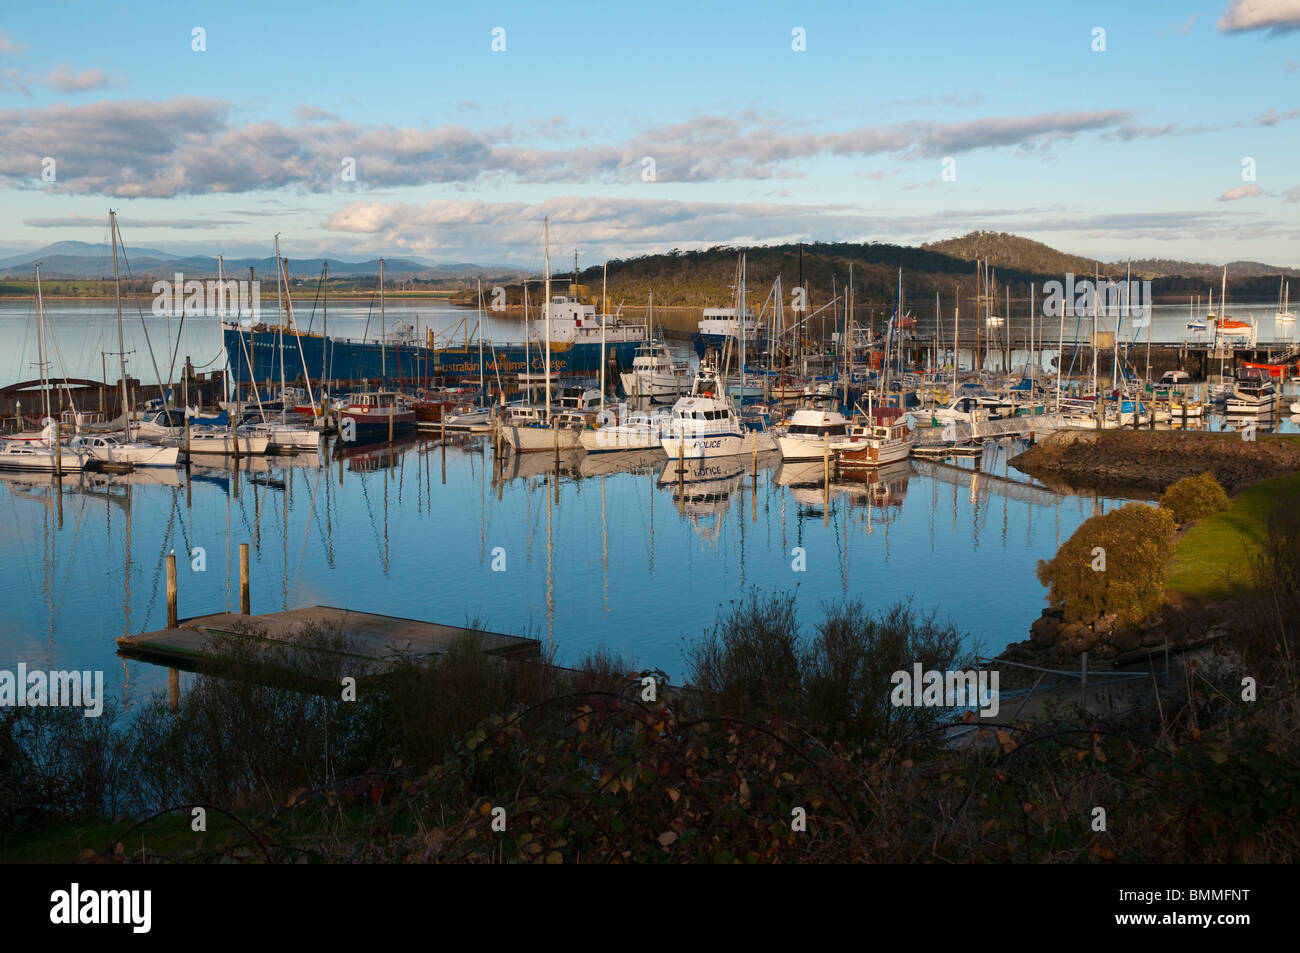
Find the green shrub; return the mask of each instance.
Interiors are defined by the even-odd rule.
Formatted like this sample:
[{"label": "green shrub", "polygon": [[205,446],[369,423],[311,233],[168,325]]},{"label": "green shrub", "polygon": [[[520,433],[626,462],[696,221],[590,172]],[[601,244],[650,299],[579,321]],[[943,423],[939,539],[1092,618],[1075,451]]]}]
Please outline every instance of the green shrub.
[{"label": "green shrub", "polygon": [[1176,525],[1170,509],[1133,503],[1085,521],[1050,560],[1038,562],[1037,577],[1049,590],[1049,601],[1063,611],[1066,622],[1084,622],[1111,613],[1121,627],[1141,622],[1159,606],[1164,588],[1164,570]]},{"label": "green shrub", "polygon": [[1171,485],[1161,498],[1159,505],[1171,511],[1174,519],[1179,524],[1205,517],[1226,509],[1229,505],[1226,493],[1210,471],[1198,475],[1181,479]]},{"label": "green shrub", "polygon": [[939,624],[933,614],[918,618],[908,603],[898,603],[876,615],[870,614],[859,599],[851,599],[825,607],[825,619],[816,625],[816,633],[803,659],[805,715],[814,723],[830,727],[836,736],[849,741],[894,745],[953,714],[941,708],[894,706],[891,701],[892,673],[911,670],[914,664],[920,662],[924,670],[945,671],[964,667],[971,660],[959,658],[963,637],[952,624]]}]

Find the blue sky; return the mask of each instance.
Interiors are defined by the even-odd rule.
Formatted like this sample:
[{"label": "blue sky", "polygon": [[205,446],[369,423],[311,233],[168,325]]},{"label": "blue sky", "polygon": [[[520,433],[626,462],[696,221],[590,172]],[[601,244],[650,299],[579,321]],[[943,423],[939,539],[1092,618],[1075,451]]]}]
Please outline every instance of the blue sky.
[{"label": "blue sky", "polygon": [[[579,246],[585,262],[677,247],[807,240],[932,241],[980,228],[1016,232],[1081,255],[1300,263],[1300,0],[1218,0],[1214,3],[965,4],[708,3],[492,5],[312,4],[10,4],[0,24],[0,255],[63,240],[101,241],[108,207],[119,208],[127,242],[179,252],[265,254],[278,230],[286,255],[409,255],[436,260],[540,265],[542,217],[551,216],[554,253]],[[205,30],[205,51],[192,50],[194,27]],[[45,158],[54,158],[54,182],[40,178]],[[505,51],[491,49],[496,27],[504,28]],[[795,27],[806,35],[806,50],[791,49]],[[355,182],[341,175],[345,158],[355,160]],[[654,159],[654,181],[642,177],[646,158]]]}]

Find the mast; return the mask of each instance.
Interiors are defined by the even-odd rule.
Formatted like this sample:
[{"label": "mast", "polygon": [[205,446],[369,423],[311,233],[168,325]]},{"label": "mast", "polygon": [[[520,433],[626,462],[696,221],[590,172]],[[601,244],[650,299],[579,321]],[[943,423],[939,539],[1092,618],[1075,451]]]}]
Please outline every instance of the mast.
[{"label": "mast", "polygon": [[[121,403],[125,424],[126,439],[131,440],[130,410],[128,400],[123,325],[122,319],[118,254],[118,235],[115,211],[110,210],[110,228],[112,243],[116,314],[119,343],[119,355],[122,397]],[[183,294],[183,288],[178,291]]]},{"label": "mast", "polygon": [[957,398],[959,351],[958,345],[959,339],[959,309],[960,295],[956,292],[955,297],[953,351],[953,399]]},{"label": "mast", "polygon": [[848,293],[848,303],[846,311],[846,336],[848,344],[847,363],[847,374],[845,382],[843,403],[847,408],[849,403],[849,385],[852,377],[853,367],[853,270],[852,265],[850,261],[849,270]]},{"label": "mast", "polygon": [[328,329],[328,260],[324,260],[323,265],[323,314],[321,383],[322,391],[325,390],[328,370],[327,358],[329,346]]},{"label": "mast", "polygon": [[[1065,307],[1063,302],[1060,311],[1060,323],[1058,359],[1057,387],[1056,398],[1056,410],[1059,414],[1060,409],[1062,378],[1063,370]],[[1077,357],[1077,322],[1076,325],[1076,334],[1075,353]]]},{"label": "mast", "polygon": [[381,312],[381,376],[383,380],[382,386],[386,386],[386,330],[384,304],[384,260],[381,256],[379,260],[379,289]]},{"label": "mast", "polygon": [[483,325],[484,321],[482,307],[483,299],[481,278],[479,278],[477,299],[479,334],[479,363],[481,400],[482,406],[487,406],[486,379],[486,371],[484,362],[483,341]]},{"label": "mast", "polygon": [[544,222],[544,266],[545,270],[544,289],[545,297],[544,304],[546,357],[545,358],[545,396],[546,418],[550,424],[551,400],[551,324],[550,320],[551,302],[551,274],[549,264],[549,217],[545,217]]},{"label": "mast", "polygon": [[[42,388],[42,421],[50,419],[50,404],[47,369],[45,357],[45,339],[43,301],[41,292],[40,277],[40,266],[38,262],[35,267],[37,315],[38,345],[38,360],[40,368]],[[54,439],[58,441],[59,433],[56,424]]]},{"label": "mast", "polygon": [[1098,297],[1097,293],[1099,282],[1099,266],[1095,270],[1094,287],[1094,325],[1092,345],[1092,387],[1095,401],[1098,396],[1097,390],[1098,384],[1097,372],[1098,358]]},{"label": "mast", "polygon": [[[602,417],[605,409],[606,383],[606,325],[608,312],[607,307],[607,260],[603,266],[602,283],[601,345],[600,402],[600,410]],[[650,326],[649,331],[652,335],[653,327],[652,296],[651,298]],[[576,267],[576,250],[575,252],[575,269]]]},{"label": "mast", "polygon": [[740,403],[743,407],[745,396],[746,327],[745,316],[745,306],[746,302],[745,285],[746,256],[742,251],[740,265],[740,275],[738,296],[739,300],[738,312],[740,341],[739,365],[740,391]]}]

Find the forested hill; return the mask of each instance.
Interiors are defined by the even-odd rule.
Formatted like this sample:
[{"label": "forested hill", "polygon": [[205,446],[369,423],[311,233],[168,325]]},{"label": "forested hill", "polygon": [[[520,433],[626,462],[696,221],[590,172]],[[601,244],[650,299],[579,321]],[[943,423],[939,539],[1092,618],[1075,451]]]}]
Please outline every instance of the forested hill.
[{"label": "forested hill", "polygon": [[[1062,280],[1067,271],[1084,277],[1099,269],[1102,276],[1121,281],[1127,263],[1105,263],[1064,253],[1038,242],[1005,233],[973,232],[965,236],[918,247],[885,243],[813,243],[739,248],[725,245],[698,251],[679,250],[627,259],[612,259],[608,264],[608,290],[611,306],[644,309],[652,292],[656,306],[731,306],[738,256],[743,251],[747,257],[746,284],[751,307],[760,301],[780,274],[788,303],[791,289],[800,283],[801,255],[803,281],[815,309],[844,288],[852,264],[855,300],[859,306],[893,306],[900,266],[903,271],[903,293],[910,307],[933,301],[936,292],[949,302],[957,292],[964,302],[976,293],[976,259],[983,256],[992,263],[999,299],[1010,289],[1013,298],[1028,298],[1031,281],[1040,295],[1045,281]],[[1223,266],[1153,260],[1133,264],[1133,278],[1152,278],[1154,295],[1182,301],[1192,294],[1206,295]],[[1235,263],[1229,270],[1229,295],[1237,299],[1271,300],[1277,296],[1279,274],[1300,272],[1261,264]],[[587,293],[599,295],[602,277],[600,265],[582,269],[578,278]],[[561,283],[555,293],[565,292],[572,273],[558,272],[552,277]],[[513,305],[522,298],[519,284],[508,288],[508,299]],[[530,287],[530,302],[540,301],[540,289]]]}]

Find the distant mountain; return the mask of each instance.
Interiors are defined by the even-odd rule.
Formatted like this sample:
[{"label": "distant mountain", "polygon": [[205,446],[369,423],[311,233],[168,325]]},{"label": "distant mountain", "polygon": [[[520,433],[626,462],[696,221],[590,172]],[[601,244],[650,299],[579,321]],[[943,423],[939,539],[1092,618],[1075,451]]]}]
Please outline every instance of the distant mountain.
[{"label": "distant mountain", "polygon": [[[112,250],[110,245],[68,241],[55,243],[33,252],[0,259],[0,277],[23,278],[32,276],[35,263],[40,262],[43,277],[70,279],[106,279],[112,276]],[[167,277],[179,271],[192,278],[216,277],[218,262],[214,256],[177,255],[156,249],[128,247],[121,268],[133,277]],[[395,279],[418,278],[426,279],[461,278],[473,275],[511,277],[527,274],[524,270],[508,266],[487,266],[470,263],[445,264],[407,258],[393,258],[384,260],[385,274]],[[327,260],[331,277],[356,278],[378,274],[378,259],[351,261],[332,256],[299,259],[289,258],[290,277],[318,276]],[[246,278],[249,266],[253,267],[258,278],[264,280],[275,275],[274,259],[270,256],[262,258],[227,258],[224,262],[226,272],[233,278]]]},{"label": "distant mountain", "polygon": [[924,244],[922,248],[972,262],[978,259],[987,260],[995,269],[1010,269],[1041,274],[1091,273],[1098,267],[1105,272],[1106,265],[1096,260],[1061,252],[1045,244],[1008,233],[981,231],[974,231],[960,237]]},{"label": "distant mountain", "polygon": [[[960,237],[924,244],[923,248],[973,262],[978,258],[986,259],[996,268],[1010,268],[1047,274],[1062,274],[1068,271],[1078,274],[1086,274],[1099,267],[1102,274],[1122,275],[1130,262],[1102,262],[1061,252],[1045,244],[1008,233],[975,231]],[[1133,277],[1143,279],[1170,278],[1221,278],[1224,266],[1219,264],[1163,259],[1138,259],[1131,262]],[[1300,276],[1300,269],[1249,261],[1227,262],[1228,279],[1240,279],[1267,276]]]}]

